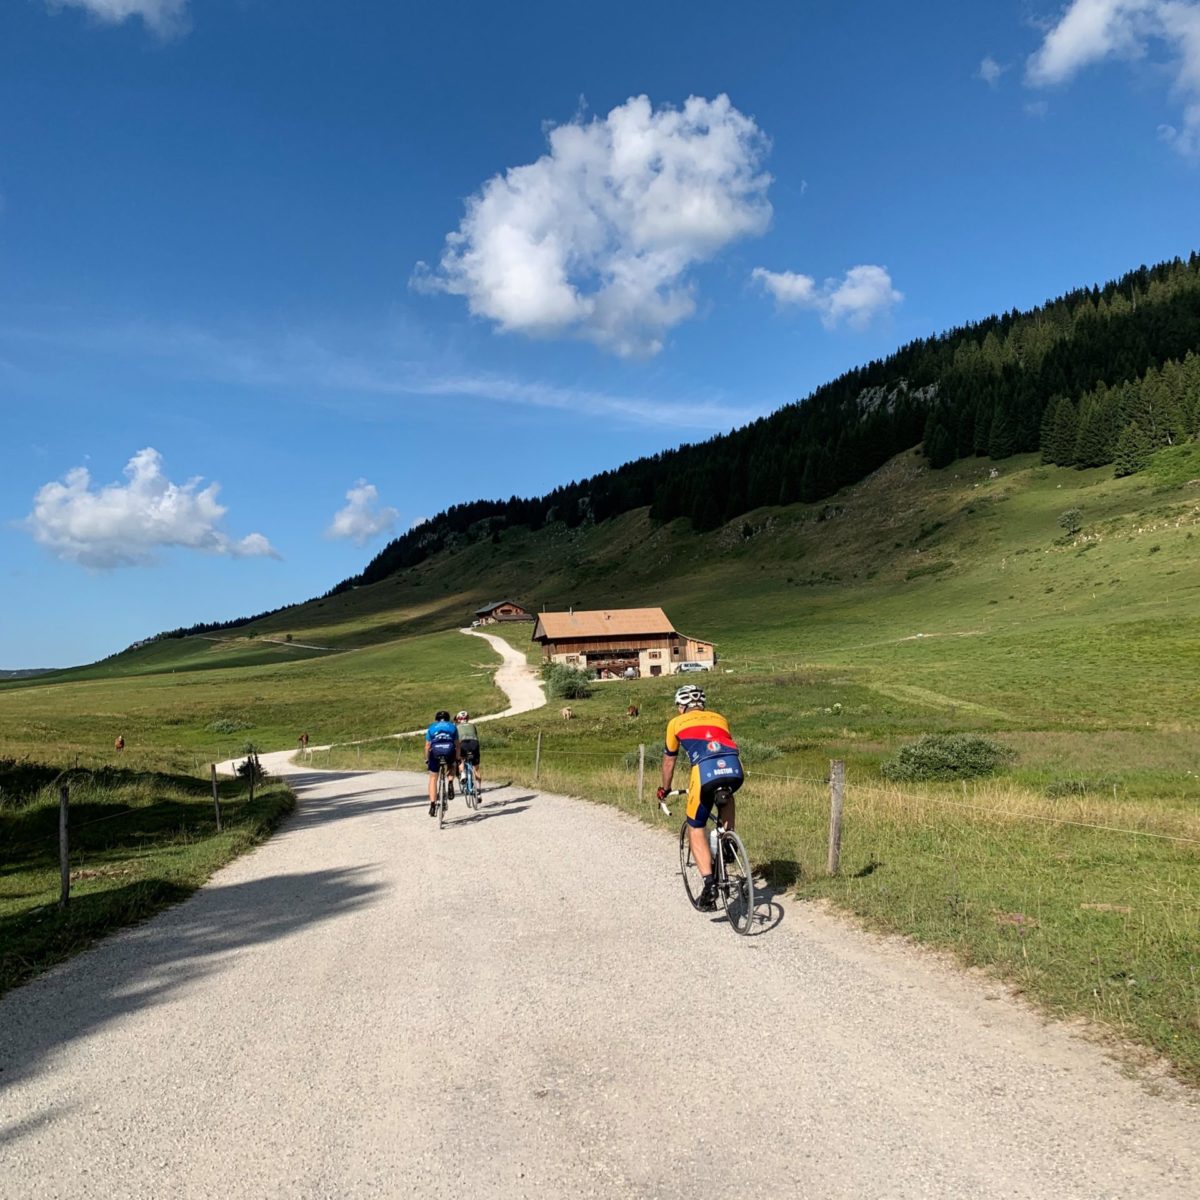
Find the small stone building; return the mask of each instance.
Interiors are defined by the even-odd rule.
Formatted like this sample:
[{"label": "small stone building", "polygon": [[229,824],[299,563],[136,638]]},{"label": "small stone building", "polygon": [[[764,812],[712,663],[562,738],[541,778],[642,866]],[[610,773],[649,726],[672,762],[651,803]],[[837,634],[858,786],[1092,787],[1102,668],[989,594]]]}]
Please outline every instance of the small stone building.
[{"label": "small stone building", "polygon": [[715,661],[714,645],[678,633],[661,608],[628,609],[555,612],[544,612],[537,615],[532,640],[541,644],[544,661],[553,661],[587,670],[598,678],[673,675],[681,662],[698,662],[711,668]]},{"label": "small stone building", "polygon": [[534,616],[526,609],[512,600],[503,600],[498,602],[490,603],[475,611],[475,624],[488,624],[507,621],[534,621]]}]

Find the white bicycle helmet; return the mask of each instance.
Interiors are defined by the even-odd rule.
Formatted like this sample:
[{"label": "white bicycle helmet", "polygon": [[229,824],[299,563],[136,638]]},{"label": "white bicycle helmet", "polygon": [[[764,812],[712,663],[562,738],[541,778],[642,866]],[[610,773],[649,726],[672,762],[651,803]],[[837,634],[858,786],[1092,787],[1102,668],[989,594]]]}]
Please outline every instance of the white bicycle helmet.
[{"label": "white bicycle helmet", "polygon": [[686,708],[697,707],[703,708],[706,702],[705,693],[701,688],[693,684],[684,684],[679,687],[675,693],[674,702],[677,706],[682,706]]},{"label": "white bicycle helmet", "polygon": [[469,713],[465,710],[460,710],[454,718],[456,722],[461,722],[469,720]]}]

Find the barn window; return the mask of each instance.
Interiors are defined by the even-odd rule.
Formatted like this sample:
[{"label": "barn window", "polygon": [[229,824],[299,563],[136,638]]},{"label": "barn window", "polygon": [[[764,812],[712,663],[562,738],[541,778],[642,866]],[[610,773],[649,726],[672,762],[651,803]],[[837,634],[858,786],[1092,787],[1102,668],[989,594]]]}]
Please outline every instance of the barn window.
[{"label": "barn window", "polygon": [[672,648],[672,652],[675,656],[679,656],[681,651],[680,652],[680,647],[676,646]]},{"label": "barn window", "polygon": [[655,650],[650,650],[648,653],[648,658],[653,659],[661,659],[661,651]]},{"label": "barn window", "polygon": [[569,655],[565,657],[568,664],[577,664],[579,661],[579,655]]}]

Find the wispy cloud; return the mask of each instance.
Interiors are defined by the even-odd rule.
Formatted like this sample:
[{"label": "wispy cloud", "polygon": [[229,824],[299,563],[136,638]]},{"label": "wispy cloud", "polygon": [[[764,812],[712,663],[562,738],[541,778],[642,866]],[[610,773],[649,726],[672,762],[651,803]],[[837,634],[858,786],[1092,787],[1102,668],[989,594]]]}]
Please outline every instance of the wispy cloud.
[{"label": "wispy cloud", "polygon": [[149,29],[158,36],[165,39],[181,35],[188,30],[187,0],[45,0],[51,12],[67,8],[84,9],[100,23],[116,25],[134,18],[140,18]]},{"label": "wispy cloud", "polygon": [[876,316],[892,308],[903,300],[903,294],[894,288],[890,275],[885,266],[861,265],[849,269],[841,280],[832,277],[819,286],[813,277],[793,272],[774,272],[760,266],[752,271],[751,277],[773,296],[780,307],[794,306],[818,312],[826,328],[833,329],[844,322],[857,329],[865,329]]},{"label": "wispy cloud", "polygon": [[92,568],[108,568],[151,565],[160,549],[177,547],[232,557],[280,557],[265,536],[255,532],[235,541],[218,527],[227,510],[217,501],[218,483],[201,488],[202,479],[194,478],[181,485],[171,482],[164,473],[162,455],[148,447],[134,454],[123,471],[128,482],[93,487],[89,471],[83,466],[69,470],[61,481],[46,482],[35,495],[32,512],[21,523],[36,541],[58,558]]},{"label": "wispy cloud", "polygon": [[1002,65],[990,55],[984,57],[980,63],[975,76],[980,79],[993,89],[997,88],[1003,74],[1009,69],[1008,65]]},{"label": "wispy cloud", "polygon": [[712,100],[691,96],[681,108],[653,108],[647,96],[633,97],[601,118],[577,120],[548,129],[549,151],[534,163],[514,167],[490,179],[468,201],[462,223],[448,237],[437,269],[418,264],[412,283],[419,290],[438,290],[465,297],[472,313],[492,321],[502,331],[541,337],[583,337],[624,357],[657,354],[669,329],[692,315],[697,307],[690,272],[738,238],[765,233],[773,213],[766,194],[771,180],[761,166],[770,143],[755,123],[721,94]]},{"label": "wispy cloud", "polygon": [[332,539],[348,539],[360,546],[379,534],[391,532],[399,516],[398,510],[393,507],[380,507],[378,489],[364,479],[359,479],[353,487],[346,492],[346,505],[336,512],[325,535]]},{"label": "wispy cloud", "polygon": [[454,397],[570,412],[582,419],[617,421],[637,426],[671,427],[712,431],[727,429],[761,414],[761,408],[730,404],[719,398],[691,395],[675,398],[616,393],[587,386],[578,387],[518,378],[487,371],[460,370],[397,355],[390,350],[384,337],[352,350],[312,334],[267,335],[253,340],[186,326],[163,326],[144,321],[49,332],[14,327],[0,328],[0,343],[36,345],[48,350],[65,347],[101,356],[137,361],[141,370],[152,369],[162,375],[272,391],[286,391],[315,400],[326,394],[341,407],[348,396],[386,398]]},{"label": "wispy cloud", "polygon": [[1165,51],[1166,61],[1174,77],[1174,95],[1183,103],[1179,124],[1160,124],[1158,134],[1186,156],[1200,158],[1200,4],[1193,0],[1072,0],[1026,65],[1026,83],[1037,88],[1069,83],[1084,68],[1113,58],[1129,61],[1151,60],[1155,49]]}]

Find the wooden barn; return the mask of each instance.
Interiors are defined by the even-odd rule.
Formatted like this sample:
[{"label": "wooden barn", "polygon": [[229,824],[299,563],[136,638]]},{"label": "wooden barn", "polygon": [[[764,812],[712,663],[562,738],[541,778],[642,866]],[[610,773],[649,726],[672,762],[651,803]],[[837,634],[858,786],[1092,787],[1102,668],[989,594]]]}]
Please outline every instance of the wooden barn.
[{"label": "wooden barn", "polygon": [[715,660],[714,645],[678,633],[661,608],[609,610],[546,612],[537,615],[532,640],[541,644],[544,661],[553,661],[588,670],[598,678],[657,676],[675,674],[683,662],[711,668]]},{"label": "wooden barn", "polygon": [[512,600],[503,600],[488,604],[476,610],[473,624],[487,624],[510,621],[534,621],[534,616],[526,609]]}]

